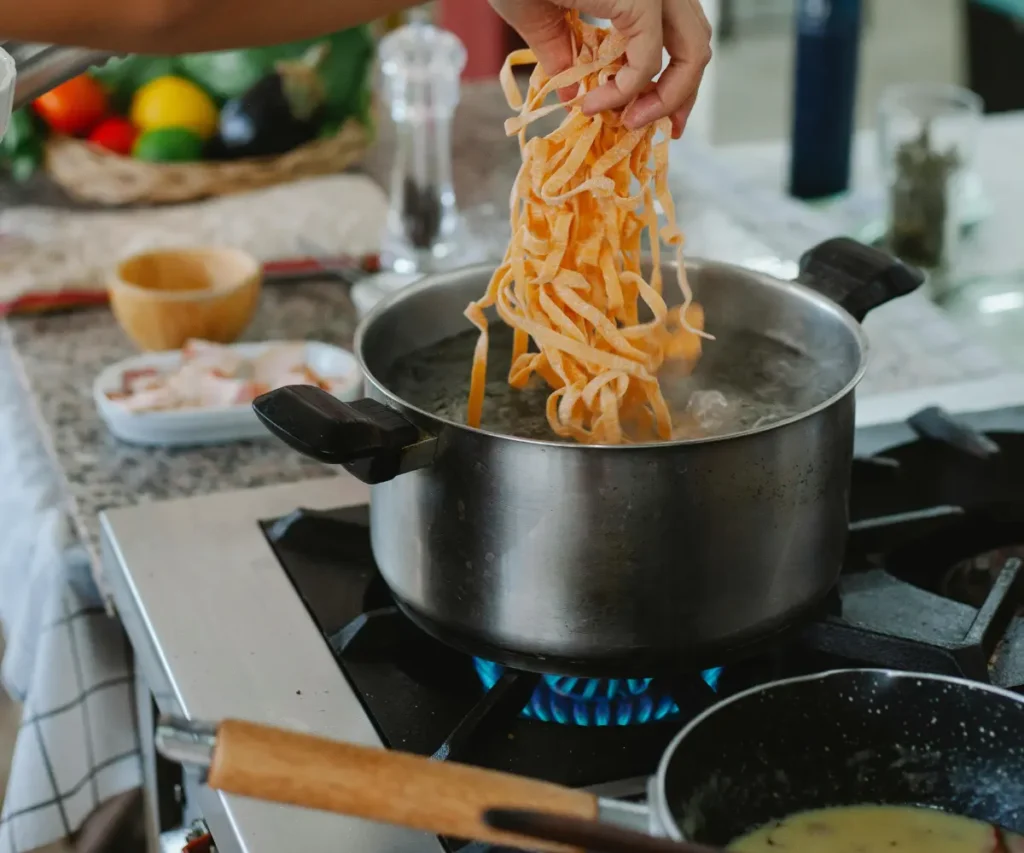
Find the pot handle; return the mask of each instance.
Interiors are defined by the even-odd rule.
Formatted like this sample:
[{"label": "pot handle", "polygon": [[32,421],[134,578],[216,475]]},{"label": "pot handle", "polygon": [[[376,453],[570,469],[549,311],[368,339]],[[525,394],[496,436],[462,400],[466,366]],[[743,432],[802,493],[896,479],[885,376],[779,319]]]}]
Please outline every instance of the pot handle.
[{"label": "pot handle", "polygon": [[598,818],[598,801],[594,795],[548,783],[474,767],[430,759],[396,751],[353,744],[238,720],[225,720],[216,725],[164,717],[157,728],[156,745],[161,754],[173,761],[207,768],[207,785],[220,791],[285,804],[338,813],[441,835],[500,845],[523,847],[556,853],[567,853],[575,848],[562,844],[537,841],[489,826],[483,815],[491,809],[526,809],[591,820]]},{"label": "pot handle", "polygon": [[365,398],[349,404],[313,385],[294,385],[280,388],[262,395],[253,402],[253,409],[264,426],[293,449],[309,457],[328,464],[341,465],[364,483],[373,484],[384,482],[400,474],[429,463],[436,438],[425,435],[399,412],[375,400]]},{"label": "pot handle", "polygon": [[841,237],[828,240],[807,251],[800,259],[798,281],[840,305],[859,322],[873,309],[896,298],[912,293],[924,282],[924,271],[908,265],[887,253],[849,238]]}]

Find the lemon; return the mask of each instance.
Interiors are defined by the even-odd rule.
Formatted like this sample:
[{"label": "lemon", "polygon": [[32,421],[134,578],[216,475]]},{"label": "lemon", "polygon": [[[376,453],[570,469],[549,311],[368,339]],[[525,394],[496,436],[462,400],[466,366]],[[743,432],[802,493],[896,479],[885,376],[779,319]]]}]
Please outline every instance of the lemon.
[{"label": "lemon", "polygon": [[176,76],[162,76],[151,81],[137,90],[132,101],[131,112],[132,122],[144,132],[166,128],[176,128],[190,130],[205,139],[211,137],[216,130],[218,122],[218,110],[212,99],[200,88],[190,81]]}]

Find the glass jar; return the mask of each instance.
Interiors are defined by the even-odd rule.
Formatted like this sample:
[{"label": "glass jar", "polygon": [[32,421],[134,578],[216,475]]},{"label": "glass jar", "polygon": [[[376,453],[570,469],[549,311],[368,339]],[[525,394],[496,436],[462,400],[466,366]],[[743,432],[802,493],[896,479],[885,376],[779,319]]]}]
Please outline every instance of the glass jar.
[{"label": "glass jar", "polygon": [[388,34],[379,45],[384,99],[394,124],[395,151],[390,184],[390,205],[382,247],[382,264],[399,273],[427,273],[464,264],[468,242],[457,206],[452,179],[452,123],[460,95],[460,77],[467,58],[465,47],[455,35],[419,19]]},{"label": "glass jar", "polygon": [[887,191],[886,247],[901,259],[929,271],[933,297],[940,298],[948,291],[960,236],[961,207],[965,194],[965,176],[969,173],[974,156],[982,109],[981,99],[970,91],[956,86],[933,84],[909,84],[892,87],[883,94],[879,107],[879,138],[881,163]]}]

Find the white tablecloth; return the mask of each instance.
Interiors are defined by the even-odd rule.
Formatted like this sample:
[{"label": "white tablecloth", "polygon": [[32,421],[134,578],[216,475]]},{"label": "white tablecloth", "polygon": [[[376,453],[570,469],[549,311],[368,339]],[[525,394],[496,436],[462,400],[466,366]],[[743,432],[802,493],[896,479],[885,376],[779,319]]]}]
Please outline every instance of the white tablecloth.
[{"label": "white tablecloth", "polygon": [[17,737],[6,796],[0,811],[0,853],[22,853],[72,835],[103,800],[141,785],[141,767],[134,707],[130,651],[119,623],[108,616],[93,585],[86,555],[73,545],[55,469],[31,417],[31,405],[20,384],[8,347],[5,328],[0,327],[0,621],[8,643],[0,674],[3,687],[23,705],[23,717]]}]

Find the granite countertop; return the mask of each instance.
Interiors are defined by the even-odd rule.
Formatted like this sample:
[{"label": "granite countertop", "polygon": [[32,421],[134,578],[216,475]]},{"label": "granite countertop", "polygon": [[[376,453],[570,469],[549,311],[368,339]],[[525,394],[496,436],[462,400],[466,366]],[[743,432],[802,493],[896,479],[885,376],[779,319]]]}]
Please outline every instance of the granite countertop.
[{"label": "granite countertop", "polygon": [[[7,333],[36,409],[37,421],[65,482],[72,519],[95,567],[99,567],[99,512],[109,508],[225,490],[247,488],[325,475],[328,469],[273,440],[247,441],[203,448],[140,448],[117,441],[108,431],[97,413],[92,397],[92,381],[103,368],[136,352],[108,310],[100,308],[47,316],[9,320]],[[347,295],[347,287],[337,282],[309,282],[265,287],[257,318],[244,337],[250,340],[306,338],[349,347],[355,326],[355,314]]]},{"label": "granite countertop", "polygon": [[[122,443],[109,434],[92,401],[92,381],[103,368],[137,352],[106,307],[58,314],[10,318],[0,341],[5,337],[36,411],[25,414],[39,425],[66,486],[71,517],[97,572],[100,568],[98,514],[109,508],[325,476],[329,469],[270,439],[195,448],[141,448]],[[453,132],[456,193],[461,207],[470,213],[471,232],[500,255],[507,230],[507,195],[519,163],[516,141],[506,138],[501,125],[508,112],[496,84],[467,85]],[[308,339],[350,347],[357,320],[346,284],[334,280],[267,285],[257,316],[243,340]],[[26,188],[7,188],[0,196],[5,203],[62,204],[62,196],[43,181]],[[377,181],[383,181],[391,160],[387,126],[363,166]]]}]

